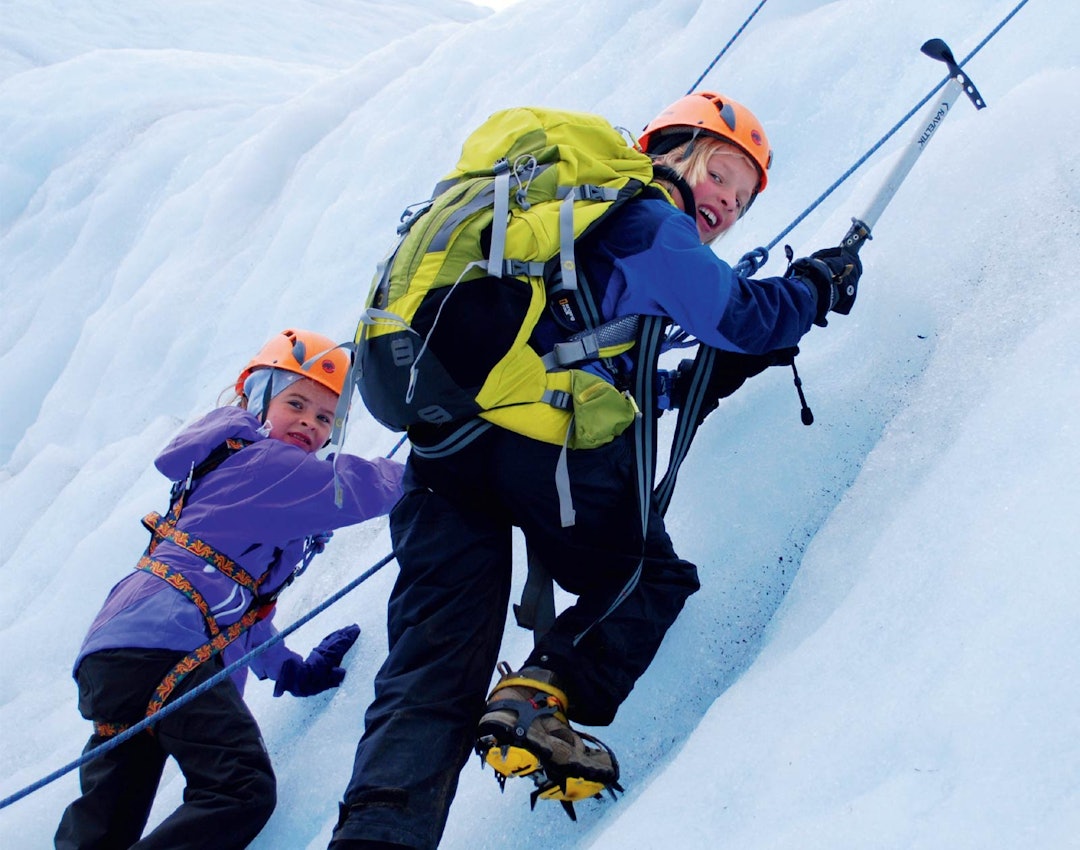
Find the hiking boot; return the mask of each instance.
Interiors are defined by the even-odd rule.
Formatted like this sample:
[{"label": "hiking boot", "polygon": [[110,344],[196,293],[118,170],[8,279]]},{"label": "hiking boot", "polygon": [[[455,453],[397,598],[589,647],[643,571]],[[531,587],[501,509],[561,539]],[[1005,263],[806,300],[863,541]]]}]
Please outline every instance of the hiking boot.
[{"label": "hiking boot", "polygon": [[540,770],[551,781],[565,788],[568,780],[585,780],[602,788],[609,786],[617,787],[618,765],[609,749],[595,738],[575,731],[569,724],[565,713],[568,703],[567,695],[556,685],[554,673],[541,668],[527,667],[514,674],[506,663],[499,664],[501,677],[488,699],[486,711],[479,722],[477,750],[504,780],[507,776],[526,776]]}]

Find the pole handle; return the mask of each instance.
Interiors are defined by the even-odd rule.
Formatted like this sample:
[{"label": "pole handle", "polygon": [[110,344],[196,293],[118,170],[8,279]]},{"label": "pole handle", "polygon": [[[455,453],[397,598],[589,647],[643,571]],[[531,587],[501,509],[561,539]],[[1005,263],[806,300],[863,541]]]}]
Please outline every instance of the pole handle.
[{"label": "pole handle", "polygon": [[859,218],[853,217],[851,226],[840,243],[840,247],[850,251],[853,253],[858,254],[863,245],[872,238],[869,226]]}]

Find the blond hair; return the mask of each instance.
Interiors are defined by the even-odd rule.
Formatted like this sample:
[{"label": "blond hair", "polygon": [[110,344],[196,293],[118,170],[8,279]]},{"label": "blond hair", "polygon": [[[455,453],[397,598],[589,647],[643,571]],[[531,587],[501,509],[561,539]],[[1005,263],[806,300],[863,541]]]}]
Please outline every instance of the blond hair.
[{"label": "blond hair", "polygon": [[704,181],[708,176],[708,163],[713,154],[741,157],[757,173],[758,167],[749,156],[736,147],[716,137],[702,135],[654,158],[654,162],[671,168],[684,180],[692,186]]}]

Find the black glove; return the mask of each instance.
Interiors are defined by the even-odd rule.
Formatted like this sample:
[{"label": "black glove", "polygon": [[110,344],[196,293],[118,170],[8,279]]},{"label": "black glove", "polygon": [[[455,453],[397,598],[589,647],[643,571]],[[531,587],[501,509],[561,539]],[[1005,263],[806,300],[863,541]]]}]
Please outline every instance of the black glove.
[{"label": "black glove", "polygon": [[340,685],[346,672],[340,665],[344,656],[360,635],[360,626],[353,624],[330,634],[310,653],[305,661],[301,662],[294,658],[287,659],[283,664],[277,678],[274,693],[275,698],[286,691],[295,696],[302,697],[310,696]]},{"label": "black glove", "polygon": [[830,310],[845,315],[849,313],[856,299],[858,282],[862,273],[861,261],[857,253],[841,247],[835,247],[814,252],[810,257],[796,260],[789,266],[788,275],[801,276],[812,284],[818,292],[818,308],[814,323],[820,326],[827,326],[825,316]]}]

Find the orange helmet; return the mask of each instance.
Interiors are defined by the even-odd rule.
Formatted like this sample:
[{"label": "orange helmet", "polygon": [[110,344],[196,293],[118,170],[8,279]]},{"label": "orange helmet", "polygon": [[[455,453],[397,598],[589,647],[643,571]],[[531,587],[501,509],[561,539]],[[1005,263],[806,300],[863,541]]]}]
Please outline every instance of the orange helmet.
[{"label": "orange helmet", "polygon": [[345,380],[351,364],[350,351],[327,337],[311,331],[287,329],[273,337],[246,366],[237,379],[235,387],[238,396],[243,394],[245,381],[254,371],[264,368],[273,368],[291,372],[312,380],[340,396],[344,390]]},{"label": "orange helmet", "polygon": [[735,146],[747,155],[757,168],[759,174],[758,193],[767,186],[767,172],[772,160],[772,152],[763,128],[753,113],[740,104],[714,92],[695,92],[681,98],[666,108],[645,127],[637,143],[644,152],[656,156],[690,140],[698,132],[719,138]]}]

